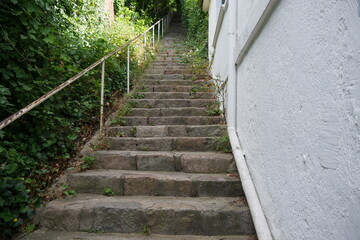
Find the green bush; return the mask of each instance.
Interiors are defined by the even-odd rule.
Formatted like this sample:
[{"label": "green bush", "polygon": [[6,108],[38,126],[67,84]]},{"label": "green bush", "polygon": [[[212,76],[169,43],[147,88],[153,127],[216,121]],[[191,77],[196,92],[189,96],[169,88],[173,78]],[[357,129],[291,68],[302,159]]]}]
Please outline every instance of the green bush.
[{"label": "green bush", "polygon": [[207,68],[208,64],[208,60],[207,56],[208,52],[208,14],[201,9],[201,1],[197,0],[182,0],[182,15],[183,25],[185,26],[187,34],[187,45],[191,48],[191,52],[187,58],[190,59],[194,69],[193,70],[198,73],[203,73]]},{"label": "green bush", "polygon": [[[0,120],[4,119],[38,98],[116,48],[139,34],[151,23],[151,17],[142,16],[125,6],[113,23],[109,24],[105,16],[102,0],[2,0],[0,10],[0,80]],[[93,126],[97,126],[99,119],[100,85],[100,67],[97,67],[68,87],[2,130],[0,132],[0,208],[2,209],[0,217],[0,238],[9,238],[31,215],[31,209],[38,204],[44,190],[62,170],[67,168],[67,163],[76,153],[79,147],[90,133]],[[105,88],[106,97],[105,104],[111,107],[113,95],[126,89],[126,52],[120,52],[106,61]],[[133,44],[131,54],[131,69],[136,70],[143,61],[144,48]]]}]

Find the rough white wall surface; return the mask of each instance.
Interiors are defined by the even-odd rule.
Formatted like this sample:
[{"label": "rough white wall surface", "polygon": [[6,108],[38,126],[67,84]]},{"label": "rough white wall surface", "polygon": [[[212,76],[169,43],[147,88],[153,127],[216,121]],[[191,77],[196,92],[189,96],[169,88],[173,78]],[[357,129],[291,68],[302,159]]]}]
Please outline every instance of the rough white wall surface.
[{"label": "rough white wall surface", "polygon": [[217,16],[218,16],[221,5],[221,2],[218,0],[212,0],[210,1],[209,12],[209,16],[213,16],[209,18],[208,33],[208,43],[209,55],[209,59],[211,59],[213,54],[213,43],[215,31],[217,23]]},{"label": "rough white wall surface", "polygon": [[224,80],[227,78],[228,73],[228,62],[229,48],[228,41],[229,43],[228,34],[228,14],[225,14],[222,27],[221,27],[213,57],[214,57],[213,62],[213,64],[211,70],[213,76],[215,77],[219,77]]},{"label": "rough white wall surface", "polygon": [[324,1],[282,0],[278,5],[271,17],[237,70],[237,131],[261,202],[275,239],[296,239],[353,240],[360,239],[360,22],[358,0],[328,0]]}]

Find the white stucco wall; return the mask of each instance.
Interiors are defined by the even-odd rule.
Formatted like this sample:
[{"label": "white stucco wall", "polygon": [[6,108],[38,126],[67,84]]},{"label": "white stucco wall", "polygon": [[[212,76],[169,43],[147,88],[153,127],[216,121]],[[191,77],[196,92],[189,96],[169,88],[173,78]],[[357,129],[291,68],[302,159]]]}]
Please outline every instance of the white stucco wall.
[{"label": "white stucco wall", "polygon": [[208,43],[209,55],[209,59],[211,59],[214,52],[213,43],[215,31],[217,23],[217,16],[218,16],[221,4],[221,1],[219,0],[214,0],[210,1],[210,4],[208,12],[209,12],[209,16],[214,16],[210,18],[209,18],[208,37],[209,35]]},{"label": "white stucco wall", "polygon": [[[258,194],[273,235],[275,239],[324,239],[345,240],[360,239],[360,22],[358,0],[309,1],[297,0],[281,0],[237,69],[237,131]],[[227,58],[217,47],[212,68],[214,74],[221,73]],[[246,14],[238,16],[239,22],[246,22]]]}]

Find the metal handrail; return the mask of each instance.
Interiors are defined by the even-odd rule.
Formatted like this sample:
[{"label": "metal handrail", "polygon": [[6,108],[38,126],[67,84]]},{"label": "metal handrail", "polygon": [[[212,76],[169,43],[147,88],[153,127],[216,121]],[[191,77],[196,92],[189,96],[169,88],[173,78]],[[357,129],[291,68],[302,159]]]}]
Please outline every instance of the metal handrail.
[{"label": "metal handrail", "polygon": [[[104,132],[104,96],[105,74],[105,61],[116,53],[123,49],[127,46],[127,91],[129,94],[130,88],[130,45],[143,36],[144,37],[145,49],[146,47],[146,33],[152,29],[152,45],[155,46],[155,31],[154,29],[157,24],[158,28],[158,41],[160,41],[160,31],[162,38],[169,25],[172,16],[171,12],[151,26],[146,30],[131,40],[109,53],[91,65],[87,68],[78,73],[63,83],[59,85],[50,91],[17,112],[8,117],[0,122],[0,130],[4,128],[22,116],[54,95],[74,82],[86,73],[93,69],[102,63],[101,80],[101,89],[100,112],[100,133],[103,134]],[[146,57],[146,50],[144,54]]]}]

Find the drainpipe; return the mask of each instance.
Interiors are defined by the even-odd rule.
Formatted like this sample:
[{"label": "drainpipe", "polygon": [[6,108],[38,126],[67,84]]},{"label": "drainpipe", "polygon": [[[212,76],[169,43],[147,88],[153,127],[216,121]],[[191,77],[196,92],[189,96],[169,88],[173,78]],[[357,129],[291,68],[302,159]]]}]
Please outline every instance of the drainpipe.
[{"label": "drainpipe", "polygon": [[228,126],[236,126],[236,68],[234,56],[232,53],[234,52],[236,40],[236,12],[237,6],[236,8],[237,1],[231,1],[227,0],[230,7],[227,8],[229,16],[228,44],[229,49],[228,62],[228,71],[227,94],[227,114],[226,112]]},{"label": "drainpipe", "polygon": [[239,138],[236,132],[237,94],[237,87],[236,60],[233,53],[234,53],[236,42],[236,26],[237,18],[236,14],[237,4],[238,1],[231,1],[227,0],[229,5],[228,9],[229,19],[229,30],[228,34],[229,44],[229,62],[228,66],[227,101],[227,119],[229,139],[232,147],[234,157],[242,183],[243,189],[247,199],[257,235],[259,240],[271,240],[273,239],[267,222],[260,202],[254,185],[243,153],[241,149]]}]

